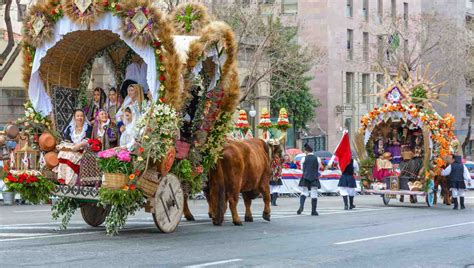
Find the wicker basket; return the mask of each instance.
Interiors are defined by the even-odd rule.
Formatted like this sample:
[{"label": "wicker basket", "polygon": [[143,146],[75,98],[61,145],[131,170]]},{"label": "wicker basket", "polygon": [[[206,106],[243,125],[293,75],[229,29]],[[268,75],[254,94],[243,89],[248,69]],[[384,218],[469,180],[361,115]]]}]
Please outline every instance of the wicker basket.
[{"label": "wicker basket", "polygon": [[120,189],[127,185],[129,180],[129,178],[127,175],[119,173],[104,173],[104,179],[102,185],[102,187],[115,190]]},{"label": "wicker basket", "polygon": [[137,184],[137,188],[143,191],[144,195],[147,197],[154,197],[155,194],[159,183],[160,177],[159,173],[155,170],[153,169],[149,169],[138,179]]}]

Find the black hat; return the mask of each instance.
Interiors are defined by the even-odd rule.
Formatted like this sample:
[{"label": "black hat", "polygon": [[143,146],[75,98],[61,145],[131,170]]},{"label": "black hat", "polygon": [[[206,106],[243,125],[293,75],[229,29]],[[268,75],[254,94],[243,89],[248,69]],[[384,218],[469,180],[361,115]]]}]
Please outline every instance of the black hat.
[{"label": "black hat", "polygon": [[137,82],[133,80],[129,79],[128,79],[124,81],[123,82],[120,89],[120,93],[123,99],[125,99],[128,94],[128,88],[130,85],[137,84]]},{"label": "black hat", "polygon": [[305,151],[309,152],[313,152],[313,149],[307,142],[304,146]]}]

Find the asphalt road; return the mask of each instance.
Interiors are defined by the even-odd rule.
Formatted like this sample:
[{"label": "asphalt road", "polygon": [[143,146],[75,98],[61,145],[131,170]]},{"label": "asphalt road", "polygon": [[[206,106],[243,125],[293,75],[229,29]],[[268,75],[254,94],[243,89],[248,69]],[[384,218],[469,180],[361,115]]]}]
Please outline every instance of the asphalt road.
[{"label": "asphalt road", "polygon": [[[454,211],[444,205],[428,208],[424,203],[400,205],[398,201],[393,200],[390,207],[384,206],[379,196],[360,196],[356,198],[357,209],[350,211],[343,211],[341,197],[321,197],[319,203],[320,217],[309,216],[310,205],[307,201],[305,215],[296,216],[298,198],[279,198],[279,207],[272,207],[272,222],[264,222],[261,218],[262,200],[256,200],[253,207],[255,222],[234,227],[228,215],[223,227],[214,227],[208,218],[205,200],[190,201],[191,208],[197,218],[195,222],[182,221],[177,231],[171,234],[162,234],[155,228],[151,215],[141,212],[130,218],[125,229],[116,237],[106,237],[103,227],[93,228],[86,225],[77,213],[67,231],[57,231],[58,223],[51,220],[49,206],[0,206],[0,267],[32,266],[39,267],[125,267],[129,266],[158,267],[228,267],[252,266],[265,267],[474,267],[474,192],[469,192],[466,200],[467,210]],[[239,212],[243,213],[242,203]]]}]

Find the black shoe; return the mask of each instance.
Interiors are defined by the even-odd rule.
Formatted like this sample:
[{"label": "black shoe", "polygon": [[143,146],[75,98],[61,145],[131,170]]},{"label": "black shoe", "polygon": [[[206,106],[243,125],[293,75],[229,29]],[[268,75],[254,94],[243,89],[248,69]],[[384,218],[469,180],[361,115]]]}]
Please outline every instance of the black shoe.
[{"label": "black shoe", "polygon": [[299,215],[303,212],[304,208],[304,204],[306,199],[306,196],[304,195],[300,195],[300,206],[298,210],[297,209],[297,214]]},{"label": "black shoe", "polygon": [[273,206],[278,206],[276,202],[278,198],[279,193],[278,195],[278,193],[274,193],[274,197]]},{"label": "black shoe", "polygon": [[465,209],[464,201],[464,197],[460,197],[459,200],[460,198],[460,209]]},{"label": "black shoe", "polygon": [[349,196],[349,205],[350,203],[349,209],[353,209],[357,207],[354,205],[354,196]]},{"label": "black shoe", "polygon": [[458,199],[457,198],[453,198],[453,201],[454,205],[453,210],[457,210],[458,208]]},{"label": "black shoe", "polygon": [[311,201],[313,202],[311,202],[312,204],[312,210],[311,215],[313,216],[317,216],[319,215],[317,211],[316,212],[317,206],[317,198],[313,198]]},{"label": "black shoe", "polygon": [[271,206],[276,206],[275,201],[275,195],[273,192],[271,195]]},{"label": "black shoe", "polygon": [[344,210],[348,210],[349,209],[348,204],[348,197],[347,196],[343,196],[344,206]]}]

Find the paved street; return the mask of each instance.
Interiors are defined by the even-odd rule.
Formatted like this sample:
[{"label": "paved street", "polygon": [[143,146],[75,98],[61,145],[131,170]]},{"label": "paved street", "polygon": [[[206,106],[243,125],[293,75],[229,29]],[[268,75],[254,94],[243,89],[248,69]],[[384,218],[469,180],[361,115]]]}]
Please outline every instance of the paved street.
[{"label": "paved street", "polygon": [[[191,208],[197,217],[197,222],[182,222],[175,234],[161,234],[154,225],[151,215],[141,212],[129,220],[126,229],[117,237],[106,237],[103,227],[93,228],[85,225],[77,212],[68,231],[57,231],[58,224],[50,219],[50,206],[0,206],[0,267],[30,266],[49,267],[122,267],[127,266],[172,267],[228,267],[253,266],[284,267],[291,266],[314,267],[467,267],[474,264],[474,191],[467,195],[467,209],[463,211],[454,211],[443,205],[429,209],[424,203],[399,205],[398,201],[392,200],[391,207],[384,206],[379,196],[360,196],[356,198],[357,209],[350,211],[343,211],[341,197],[320,197],[320,217],[309,216],[310,203],[301,217],[296,214],[298,200],[294,198],[280,198],[278,207],[272,209],[272,221],[268,223],[261,220],[262,200],[257,200],[254,205],[255,223],[246,223],[241,227],[233,226],[228,215],[224,226],[215,228],[207,217],[205,200],[190,201]],[[239,213],[244,211],[241,203]]]}]

